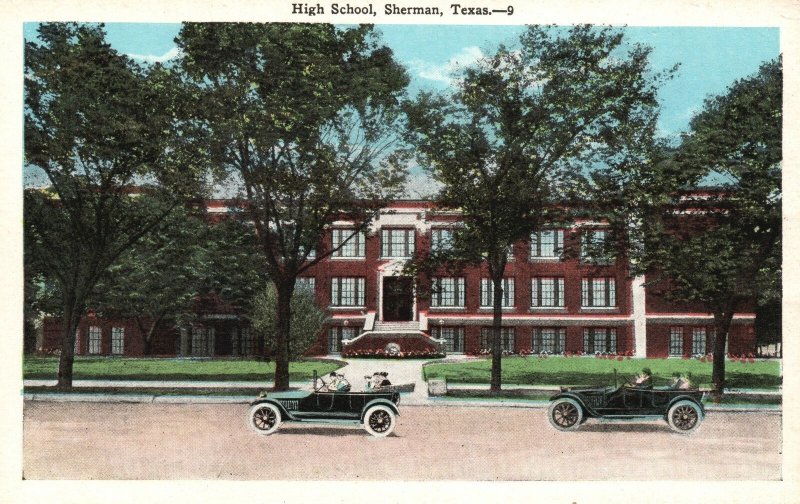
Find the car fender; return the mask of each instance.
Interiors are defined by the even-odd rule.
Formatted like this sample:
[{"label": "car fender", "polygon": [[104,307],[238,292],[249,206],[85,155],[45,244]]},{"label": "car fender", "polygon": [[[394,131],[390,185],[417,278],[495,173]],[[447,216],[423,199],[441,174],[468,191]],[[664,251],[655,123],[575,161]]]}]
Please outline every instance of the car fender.
[{"label": "car fender", "polygon": [[567,392],[561,392],[551,397],[550,400],[551,402],[562,398],[567,398],[571,399],[575,401],[580,405],[584,412],[584,416],[593,417],[598,417],[597,413],[592,408],[588,407],[579,395],[573,393]]},{"label": "car fender", "polygon": [[273,405],[277,407],[281,414],[283,420],[293,420],[294,418],[292,414],[278,401],[273,399],[267,398],[260,398],[250,403],[250,407],[260,404],[268,403]]},{"label": "car fender", "polygon": [[705,416],[705,410],[703,404],[694,397],[690,395],[679,395],[671,400],[667,406],[664,412],[664,418],[666,419],[668,413],[670,408],[676,403],[680,401],[689,401],[695,404],[699,407],[701,415],[702,420]]},{"label": "car fender", "polygon": [[392,410],[395,415],[400,415],[399,410],[395,404],[389,400],[381,398],[379,399],[375,399],[367,403],[363,408],[360,417],[360,421],[363,423],[365,415],[368,410],[374,406],[378,405],[382,405],[387,407]]}]

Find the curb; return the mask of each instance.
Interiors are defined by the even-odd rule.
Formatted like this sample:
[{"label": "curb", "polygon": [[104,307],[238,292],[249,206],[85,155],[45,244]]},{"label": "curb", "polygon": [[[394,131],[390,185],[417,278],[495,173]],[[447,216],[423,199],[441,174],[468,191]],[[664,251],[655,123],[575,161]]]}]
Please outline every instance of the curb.
[{"label": "curb", "polygon": [[[173,395],[125,394],[88,394],[74,393],[70,394],[60,393],[27,393],[22,395],[24,400],[36,402],[60,402],[111,403],[146,404],[248,404],[256,398],[250,396],[207,396]],[[401,405],[407,407],[498,407],[513,408],[546,409],[550,403],[542,401],[512,401],[489,399],[484,401],[438,398],[426,398],[424,399],[411,399],[404,402],[401,399]],[[736,413],[762,413],[782,415],[782,408],[726,407],[708,406],[705,411],[713,412]]]}]

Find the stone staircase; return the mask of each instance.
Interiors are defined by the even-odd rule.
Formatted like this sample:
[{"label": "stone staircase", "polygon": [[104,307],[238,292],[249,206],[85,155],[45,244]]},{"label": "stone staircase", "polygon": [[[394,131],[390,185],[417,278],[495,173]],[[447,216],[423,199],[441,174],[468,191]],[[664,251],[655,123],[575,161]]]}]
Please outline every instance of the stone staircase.
[{"label": "stone staircase", "polygon": [[410,340],[421,340],[436,347],[441,348],[443,341],[431,337],[421,330],[421,326],[420,321],[381,321],[375,320],[371,328],[366,330],[351,340],[344,340],[343,344],[347,347],[361,341],[360,345],[369,339],[372,343],[367,344],[378,348],[382,348],[387,344],[394,341],[404,348],[406,342]]},{"label": "stone staircase", "polygon": [[413,332],[415,333],[420,331],[420,325],[419,321],[375,321],[373,329],[374,332],[398,333]]}]

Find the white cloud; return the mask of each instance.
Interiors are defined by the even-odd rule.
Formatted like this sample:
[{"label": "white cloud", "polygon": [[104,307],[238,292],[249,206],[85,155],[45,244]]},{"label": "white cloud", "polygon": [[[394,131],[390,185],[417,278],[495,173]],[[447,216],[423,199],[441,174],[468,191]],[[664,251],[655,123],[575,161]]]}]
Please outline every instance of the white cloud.
[{"label": "white cloud", "polygon": [[181,50],[177,47],[174,47],[162,55],[151,55],[129,54],[127,55],[132,59],[149,63],[163,63],[174,59],[181,58],[183,54]]},{"label": "white cloud", "polygon": [[435,195],[441,187],[441,184],[435,181],[423,172],[416,172],[412,170],[407,179],[405,187],[407,197],[418,199],[426,199]]},{"label": "white cloud", "polygon": [[482,51],[476,46],[463,47],[460,52],[451,57],[446,63],[437,65],[423,60],[413,60],[409,62],[410,69],[419,77],[423,79],[430,80],[447,84],[451,84],[455,77],[455,73],[484,57]]}]

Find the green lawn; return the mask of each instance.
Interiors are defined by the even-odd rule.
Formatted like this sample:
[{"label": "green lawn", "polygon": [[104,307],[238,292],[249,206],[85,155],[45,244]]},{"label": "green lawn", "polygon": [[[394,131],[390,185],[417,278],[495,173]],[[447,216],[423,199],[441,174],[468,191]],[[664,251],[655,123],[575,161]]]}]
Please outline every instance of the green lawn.
[{"label": "green lawn", "polygon": [[[653,374],[654,386],[668,385],[674,372],[691,373],[693,384],[705,388],[711,386],[711,376],[712,364],[694,359],[625,359],[621,361],[586,357],[552,357],[546,358],[513,356],[502,358],[502,379],[504,384],[535,385],[610,385],[613,381],[613,369],[617,369],[620,377],[632,376],[640,372],[642,368],[649,367]],[[780,361],[759,361],[748,363],[727,361],[726,366],[726,376],[727,386],[733,388],[778,388],[781,384]],[[445,378],[452,383],[489,383],[491,363],[490,358],[481,360],[461,363],[436,363],[425,366],[423,372],[426,380],[433,378]]]},{"label": "green lawn", "polygon": [[[74,364],[74,379],[160,380],[199,380],[234,381],[257,381],[272,380],[275,367],[274,363],[255,360],[199,360],[177,359],[129,358],[77,357]],[[290,381],[303,381],[310,380],[314,369],[321,375],[342,367],[344,363],[339,361],[323,359],[311,359],[290,363]],[[23,375],[25,379],[55,379],[59,360],[55,357],[24,357]]]}]

